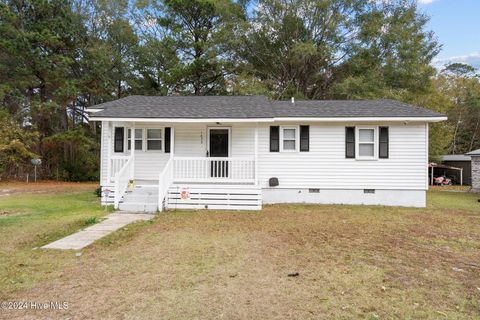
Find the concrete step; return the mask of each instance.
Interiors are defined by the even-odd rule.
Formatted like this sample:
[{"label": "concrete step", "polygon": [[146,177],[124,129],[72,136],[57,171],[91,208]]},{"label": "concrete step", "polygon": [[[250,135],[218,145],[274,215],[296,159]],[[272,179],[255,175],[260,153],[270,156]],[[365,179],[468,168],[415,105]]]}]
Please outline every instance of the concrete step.
[{"label": "concrete step", "polygon": [[131,190],[126,193],[123,198],[119,205],[119,209],[124,211],[133,212],[156,212],[158,204],[158,185],[140,185],[142,186],[137,185]]},{"label": "concrete step", "polygon": [[152,188],[148,187],[150,188],[134,188],[133,190],[129,191],[127,191],[127,194],[158,194],[158,188]]},{"label": "concrete step", "polygon": [[124,202],[150,202],[154,203],[158,202],[158,194],[153,195],[145,194],[128,194],[124,196],[123,201]]},{"label": "concrete step", "polygon": [[119,204],[119,209],[123,211],[134,212],[152,212],[152,213],[157,211],[157,203],[134,202],[123,203],[123,202]]}]

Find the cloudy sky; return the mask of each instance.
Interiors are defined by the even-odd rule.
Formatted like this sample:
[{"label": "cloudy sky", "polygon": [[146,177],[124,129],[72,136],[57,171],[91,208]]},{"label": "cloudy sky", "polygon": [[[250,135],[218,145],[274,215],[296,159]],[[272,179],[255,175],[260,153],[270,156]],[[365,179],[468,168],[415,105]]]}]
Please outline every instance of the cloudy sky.
[{"label": "cloudy sky", "polygon": [[480,0],[418,0],[420,9],[430,17],[428,28],[434,31],[439,41],[443,46],[442,50],[434,62],[437,67],[449,62],[461,62],[470,64],[480,68]]}]

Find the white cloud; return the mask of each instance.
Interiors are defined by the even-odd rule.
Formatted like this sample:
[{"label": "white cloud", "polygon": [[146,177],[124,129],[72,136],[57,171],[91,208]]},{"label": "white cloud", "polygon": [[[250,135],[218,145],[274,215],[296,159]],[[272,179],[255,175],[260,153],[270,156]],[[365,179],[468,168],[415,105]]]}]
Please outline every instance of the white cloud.
[{"label": "white cloud", "polygon": [[[439,0],[417,0],[417,3],[421,5],[427,5],[437,1]],[[374,2],[380,4],[388,4],[393,0],[369,0],[370,2]]]},{"label": "white cloud", "polygon": [[434,59],[432,62],[433,66],[434,66],[439,69],[443,68],[446,64],[455,63],[462,63],[470,65],[478,69],[480,69],[480,51],[476,52],[474,52],[466,55],[454,56],[447,58],[438,59]]}]

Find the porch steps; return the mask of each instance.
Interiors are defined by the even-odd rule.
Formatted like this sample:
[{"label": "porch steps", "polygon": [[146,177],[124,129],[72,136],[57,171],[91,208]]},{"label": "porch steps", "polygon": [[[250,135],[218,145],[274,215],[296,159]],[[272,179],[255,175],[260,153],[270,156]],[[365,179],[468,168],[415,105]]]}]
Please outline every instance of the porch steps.
[{"label": "porch steps", "polygon": [[133,190],[126,193],[123,198],[119,204],[119,210],[133,212],[156,212],[158,207],[158,187],[153,185],[137,185]]},{"label": "porch steps", "polygon": [[[173,184],[169,189],[166,205],[167,209],[207,209],[230,210],[261,210],[262,206],[262,192],[260,187],[252,185],[230,185],[192,184],[185,185],[177,184]],[[182,198],[182,191],[184,195]]]}]

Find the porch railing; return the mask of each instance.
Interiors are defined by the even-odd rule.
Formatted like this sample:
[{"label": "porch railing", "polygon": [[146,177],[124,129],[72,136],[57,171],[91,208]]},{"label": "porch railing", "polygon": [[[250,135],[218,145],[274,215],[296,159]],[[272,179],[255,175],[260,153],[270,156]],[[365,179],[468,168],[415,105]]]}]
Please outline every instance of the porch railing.
[{"label": "porch railing", "polygon": [[163,204],[166,197],[168,193],[168,191],[170,187],[173,182],[174,162],[171,158],[167,163],[166,165],[159,175],[159,184],[158,191],[159,195],[158,200],[158,209],[161,213],[162,212],[164,207]]},{"label": "porch railing", "polygon": [[131,167],[133,164],[133,158],[129,156],[124,165],[120,169],[119,171],[115,173],[114,180],[115,184],[114,203],[114,209],[118,209],[120,201],[127,190],[131,175]]},{"label": "porch railing", "polygon": [[255,162],[253,157],[173,157],[174,161],[173,180],[179,182],[225,182],[254,183],[256,178],[255,175]]},{"label": "porch railing", "polygon": [[124,166],[131,157],[129,156],[112,156],[110,159],[110,181],[114,182],[115,180],[115,176]]}]

